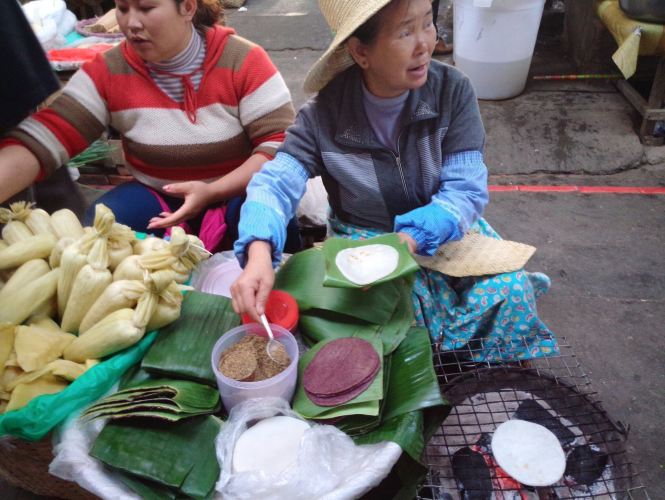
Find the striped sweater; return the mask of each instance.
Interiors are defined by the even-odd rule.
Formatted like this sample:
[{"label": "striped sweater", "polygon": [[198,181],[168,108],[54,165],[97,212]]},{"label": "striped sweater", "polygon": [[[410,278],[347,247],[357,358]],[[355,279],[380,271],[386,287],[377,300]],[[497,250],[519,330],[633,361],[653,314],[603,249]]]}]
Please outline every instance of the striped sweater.
[{"label": "striped sweater", "polygon": [[175,101],[159,88],[149,74],[149,69],[128,43],[123,42],[85,65],[74,75],[51,106],[27,118],[8,134],[8,143],[18,140],[34,153],[40,162],[43,175],[47,175],[83,150],[110,126],[120,134],[127,164],[137,180],[158,189],[168,182],[191,180],[211,180],[221,177],[240,165],[252,154],[259,153],[271,158],[284,139],[284,131],[293,122],[294,114],[289,91],[283,79],[265,51],[260,47],[236,35],[233,29],[216,26],[205,32],[206,54],[202,69],[203,74],[194,102],[194,121],[185,110],[185,103]]}]

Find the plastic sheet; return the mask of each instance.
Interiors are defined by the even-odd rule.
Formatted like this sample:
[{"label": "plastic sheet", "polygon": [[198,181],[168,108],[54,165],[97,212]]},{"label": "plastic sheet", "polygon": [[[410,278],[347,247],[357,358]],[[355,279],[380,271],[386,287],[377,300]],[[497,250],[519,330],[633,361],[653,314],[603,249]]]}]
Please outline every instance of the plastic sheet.
[{"label": "plastic sheet", "polygon": [[250,471],[233,474],[232,459],[235,444],[240,436],[253,422],[279,415],[300,418],[289,406],[285,400],[278,398],[250,399],[234,407],[216,442],[218,461],[221,465],[221,471],[216,490],[226,500],[235,500],[260,498],[264,500],[303,500],[313,498],[331,500],[358,498],[378,484],[390,471],[403,451],[395,442],[385,442],[369,445],[356,445],[349,436],[330,425],[312,425],[302,437],[296,463],[276,475],[269,475],[262,471]]}]

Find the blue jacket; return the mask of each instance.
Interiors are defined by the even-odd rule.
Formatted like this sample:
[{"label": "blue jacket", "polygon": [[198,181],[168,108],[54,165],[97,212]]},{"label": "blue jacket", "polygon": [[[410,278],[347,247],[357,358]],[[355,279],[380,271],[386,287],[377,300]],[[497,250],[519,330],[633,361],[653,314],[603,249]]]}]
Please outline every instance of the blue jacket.
[{"label": "blue jacket", "polygon": [[307,178],[321,175],[328,194],[333,215],[343,222],[371,229],[407,232],[415,238],[420,253],[431,254],[442,242],[458,239],[481,214],[487,202],[487,171],[481,155],[485,136],[475,94],[468,78],[453,67],[432,60],[426,85],[409,93],[403,113],[398,152],[387,149],[377,141],[364,111],[361,70],[354,66],[339,75],[301,109],[275,159],[266,163],[250,182],[242,211],[236,252],[242,264],[246,245],[256,239],[271,241],[276,261],[284,243],[284,227],[293,214],[304,191]]}]

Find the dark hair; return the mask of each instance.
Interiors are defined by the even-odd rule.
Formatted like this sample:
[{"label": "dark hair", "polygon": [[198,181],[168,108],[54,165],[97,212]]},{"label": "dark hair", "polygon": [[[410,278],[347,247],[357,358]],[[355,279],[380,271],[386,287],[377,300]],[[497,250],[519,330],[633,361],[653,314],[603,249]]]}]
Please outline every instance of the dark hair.
[{"label": "dark hair", "polygon": [[376,38],[379,32],[381,21],[381,15],[386,8],[390,3],[381,9],[353,32],[351,36],[357,38],[365,45],[370,45]]},{"label": "dark hair", "polygon": [[[195,29],[202,31],[217,24],[224,24],[224,9],[222,4],[222,0],[196,0],[197,4],[197,8],[192,21]],[[185,0],[175,0],[175,1],[178,6]]]}]

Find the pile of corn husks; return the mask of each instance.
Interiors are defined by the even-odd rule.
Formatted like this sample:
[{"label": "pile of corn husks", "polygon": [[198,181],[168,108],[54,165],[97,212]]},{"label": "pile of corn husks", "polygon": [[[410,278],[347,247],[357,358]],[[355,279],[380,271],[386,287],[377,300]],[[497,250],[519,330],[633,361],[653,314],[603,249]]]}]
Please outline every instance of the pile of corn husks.
[{"label": "pile of corn husks", "polygon": [[198,238],[187,234],[179,227],[173,228],[170,241],[154,237],[139,240],[130,228],[116,222],[113,212],[102,204],[97,204],[94,225],[83,228],[73,213],[66,209],[49,214],[24,202],[18,202],[0,210],[0,223],[4,224],[0,241],[0,413],[24,407],[33,397],[58,392],[104,357],[131,346],[140,340],[145,332],[161,328],[179,318],[184,283],[195,266],[209,255]]}]

